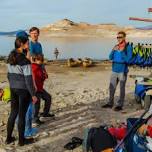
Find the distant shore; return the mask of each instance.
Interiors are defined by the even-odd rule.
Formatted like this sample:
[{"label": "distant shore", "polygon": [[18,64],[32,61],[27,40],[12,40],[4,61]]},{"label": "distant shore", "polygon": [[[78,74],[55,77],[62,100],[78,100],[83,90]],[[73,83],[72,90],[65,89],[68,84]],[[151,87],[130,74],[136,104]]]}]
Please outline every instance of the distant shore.
[{"label": "distant shore", "polygon": [[[152,29],[137,28],[131,25],[129,26],[121,26],[114,23],[88,24],[90,23],[83,22],[77,23],[68,19],[63,19],[53,23],[51,23],[47,25],[40,27],[41,35],[43,37],[69,37],[90,38],[105,38],[103,37],[110,38],[114,38],[117,32],[120,31],[124,31],[127,33],[127,37],[132,38],[151,38],[152,36]],[[10,32],[0,32],[0,36],[15,36],[18,31],[12,31]],[[28,33],[28,28],[27,31]]]},{"label": "distant shore", "polygon": [[[62,59],[54,60],[56,59],[52,60],[54,59],[49,59],[45,58],[47,62],[54,62],[63,63],[67,61],[68,59],[69,58],[65,59],[67,58],[64,59],[60,58]],[[90,58],[95,62],[102,62],[109,61],[110,63],[109,59],[104,58],[102,59],[98,59]],[[8,56],[6,56],[0,55],[0,61],[6,61],[6,60]],[[83,58],[82,57],[82,59],[83,59]]]},{"label": "distant shore", "polygon": [[64,19],[52,24],[50,24],[41,28],[41,35],[45,37],[92,37],[96,38],[101,37],[111,38],[115,37],[116,33],[119,31],[124,31],[127,33],[127,37],[132,38],[137,38],[135,37],[142,38],[151,38],[152,36],[152,30],[148,30],[138,29],[132,26],[119,26],[113,23],[101,24],[92,25],[92,24],[82,22],[78,23],[72,21],[67,19]]}]

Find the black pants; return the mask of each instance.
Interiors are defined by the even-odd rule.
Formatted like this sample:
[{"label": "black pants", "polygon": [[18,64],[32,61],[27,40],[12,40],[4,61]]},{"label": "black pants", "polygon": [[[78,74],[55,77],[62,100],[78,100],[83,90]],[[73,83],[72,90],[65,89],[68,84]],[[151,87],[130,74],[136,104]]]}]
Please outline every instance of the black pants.
[{"label": "black pants", "polygon": [[11,103],[11,111],[10,115],[8,119],[7,128],[7,139],[10,139],[12,136],[12,134],[15,122],[17,116],[17,114],[19,118],[18,119],[18,125],[19,139],[19,143],[23,143],[24,141],[25,124],[25,118],[28,107],[31,100],[31,96],[27,90],[17,89],[11,89],[11,94],[12,98]]},{"label": "black pants", "polygon": [[47,91],[43,89],[43,91],[41,92],[37,92],[36,95],[38,97],[38,101],[36,102],[35,107],[34,120],[35,120],[39,119],[39,115],[38,117],[39,114],[40,106],[40,101],[42,98],[45,102],[44,109],[43,108],[43,113],[44,115],[49,113],[51,105],[51,96]]}]

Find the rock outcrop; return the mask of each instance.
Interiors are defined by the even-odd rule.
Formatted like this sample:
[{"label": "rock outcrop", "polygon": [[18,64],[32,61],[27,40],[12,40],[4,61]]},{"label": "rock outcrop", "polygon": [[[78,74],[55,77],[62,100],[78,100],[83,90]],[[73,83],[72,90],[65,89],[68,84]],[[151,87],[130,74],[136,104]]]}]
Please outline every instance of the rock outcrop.
[{"label": "rock outcrop", "polygon": [[116,33],[121,30],[125,31],[127,33],[128,37],[152,37],[152,30],[148,30],[136,29],[135,27],[131,26],[123,26],[125,27],[119,26],[113,23],[101,24],[97,24],[95,25],[83,22],[77,23],[74,22],[68,19],[64,19],[57,22],[46,26],[42,28],[41,29],[42,36],[53,37],[115,37]]}]

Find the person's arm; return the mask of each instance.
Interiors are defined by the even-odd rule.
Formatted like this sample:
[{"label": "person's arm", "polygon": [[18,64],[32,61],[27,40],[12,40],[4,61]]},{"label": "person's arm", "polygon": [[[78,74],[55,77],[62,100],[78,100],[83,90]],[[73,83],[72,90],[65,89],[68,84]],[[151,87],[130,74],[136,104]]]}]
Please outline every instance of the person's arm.
[{"label": "person's arm", "polygon": [[33,84],[35,88],[35,91],[37,91],[37,88],[35,80],[35,75],[33,71],[32,72]]},{"label": "person's arm", "polygon": [[31,58],[30,51],[28,49],[26,56],[26,58],[30,60],[31,62]]},{"label": "person's arm", "polygon": [[117,49],[118,51],[118,46],[116,44],[110,53],[109,56],[110,61],[111,59],[112,61],[114,57],[114,53]]},{"label": "person's arm", "polygon": [[29,62],[29,64],[22,66],[24,76],[25,80],[26,86],[28,90],[31,95],[32,99],[32,103],[35,104],[37,101],[38,100],[35,94],[36,94],[36,91],[34,85],[32,73],[31,65]]},{"label": "person's arm", "polygon": [[47,79],[48,79],[48,72],[47,74],[46,70],[44,66],[43,71],[44,80]]},{"label": "person's arm", "polygon": [[23,67],[22,68],[25,80],[26,86],[28,90],[31,95],[31,96],[35,96],[35,90],[33,80],[32,73],[31,64],[30,63],[26,65],[21,66]]},{"label": "person's arm", "polygon": [[114,50],[112,50],[109,55],[109,59],[112,60],[113,60],[114,54]]},{"label": "person's arm", "polygon": [[33,42],[29,42],[29,54],[32,55],[34,54],[32,43]]}]

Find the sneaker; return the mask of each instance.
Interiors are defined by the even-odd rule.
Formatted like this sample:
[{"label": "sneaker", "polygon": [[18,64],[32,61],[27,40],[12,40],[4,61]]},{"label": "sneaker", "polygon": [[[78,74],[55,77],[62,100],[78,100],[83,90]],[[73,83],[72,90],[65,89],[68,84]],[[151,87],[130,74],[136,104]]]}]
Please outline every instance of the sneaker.
[{"label": "sneaker", "polygon": [[7,138],[5,142],[5,144],[10,144],[16,140],[15,137],[11,137],[10,139]]},{"label": "sneaker", "polygon": [[20,140],[19,144],[18,142],[19,146],[22,146],[34,143],[34,138],[29,138],[27,139],[23,139],[25,140],[21,142]]},{"label": "sneaker", "polygon": [[114,111],[119,111],[123,110],[121,106],[116,106],[114,109]]},{"label": "sneaker", "polygon": [[103,108],[112,108],[114,106],[107,104],[106,104],[101,107]]},{"label": "sneaker", "polygon": [[28,128],[30,129],[26,129],[24,133],[24,137],[27,138],[25,137],[30,138],[28,137],[36,136],[37,132],[38,134],[38,129],[36,128]]},{"label": "sneaker", "polygon": [[38,118],[37,120],[36,120],[32,123],[32,127],[40,126],[40,125],[44,124],[44,122],[39,120]]},{"label": "sneaker", "polygon": [[52,114],[48,113],[48,114],[41,113],[40,116],[43,117],[55,117],[55,114],[51,113]]}]

